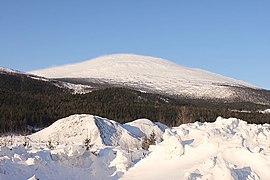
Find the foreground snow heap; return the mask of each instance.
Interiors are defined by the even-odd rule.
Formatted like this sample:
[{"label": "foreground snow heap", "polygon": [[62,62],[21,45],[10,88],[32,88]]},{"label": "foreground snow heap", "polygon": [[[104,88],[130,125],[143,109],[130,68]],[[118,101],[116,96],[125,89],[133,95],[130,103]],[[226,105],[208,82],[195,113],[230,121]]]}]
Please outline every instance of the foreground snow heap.
[{"label": "foreground snow heap", "polygon": [[166,130],[162,137],[163,141],[155,146],[151,146],[149,151],[153,152],[149,155],[153,158],[164,158],[164,160],[166,160],[178,158],[184,153],[184,149],[182,143],[181,137],[176,133],[175,133],[168,129],[166,129]]},{"label": "foreground snow heap", "polygon": [[[43,130],[28,137],[29,145],[22,146],[26,139],[22,137],[12,137],[13,144],[4,143],[10,141],[7,136],[0,138],[2,145],[0,149],[0,179],[84,179],[161,179],[265,179],[270,179],[269,168],[270,170],[270,133],[268,124],[260,125],[248,124],[241,120],[232,118],[228,119],[219,118],[213,123],[200,123],[184,124],[178,127],[169,128],[159,123],[154,123],[146,119],[140,119],[123,125],[108,119],[90,115],[74,115],[69,117],[61,119]],[[141,149],[142,138],[152,133],[153,131],[156,135],[156,145],[150,145],[149,152]],[[86,150],[84,143],[84,138],[90,138],[91,147],[89,151]],[[47,143],[51,141],[51,146]]]},{"label": "foreground snow heap", "polygon": [[[237,179],[241,180],[248,179],[270,179],[269,168],[270,170],[270,146],[269,148],[270,136],[269,125],[258,125],[248,124],[244,121],[232,118],[228,119],[218,118],[215,123],[201,123],[197,122],[192,124],[184,124],[166,131],[163,136],[165,140],[157,145],[150,148],[151,152],[149,156],[139,162],[126,173],[122,178],[130,180],[141,179],[187,179],[191,180],[196,179]],[[178,138],[181,137],[182,141]]]},{"label": "foreground snow heap", "polygon": [[96,116],[83,114],[81,115],[73,115],[66,118],[61,119],[57,121],[47,128],[30,136],[30,140],[45,142],[51,141],[54,143],[62,144],[63,143],[74,144],[78,144],[78,145],[83,143],[85,139],[90,139],[90,144],[101,147],[102,146],[116,146],[120,145],[121,147],[132,148],[132,149],[137,147],[139,143],[139,139],[134,135],[124,128],[121,124],[109,119],[103,118]]},{"label": "foreground snow heap", "polygon": [[[137,120],[133,122],[123,125],[112,120],[91,115],[81,114],[83,115],[74,115],[58,120],[50,126],[42,130],[27,137],[4,137],[0,138],[0,143],[4,146],[0,148],[0,179],[46,179],[118,179],[132,166],[146,155],[147,151],[141,149],[141,140],[151,132],[155,132],[157,139],[161,137],[164,132],[158,127],[162,125],[163,131],[166,126],[159,123],[157,125],[149,120],[145,119]],[[139,137],[134,132],[135,129],[142,133]],[[86,138],[89,142],[89,150],[86,150]],[[10,144],[6,143],[12,141]]]}]

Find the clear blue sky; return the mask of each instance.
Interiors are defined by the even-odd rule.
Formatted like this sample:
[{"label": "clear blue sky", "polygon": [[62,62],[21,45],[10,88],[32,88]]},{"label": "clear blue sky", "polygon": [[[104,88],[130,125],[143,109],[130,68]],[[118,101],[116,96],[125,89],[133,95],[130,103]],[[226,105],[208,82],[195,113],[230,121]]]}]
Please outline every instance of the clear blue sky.
[{"label": "clear blue sky", "polygon": [[109,1],[75,0],[0,0],[0,66],[26,71],[86,60],[101,55],[115,53],[132,53],[162,57],[186,66],[197,67],[238,79],[244,80],[265,88],[270,89],[270,0],[174,0],[167,1],[147,0],[136,1],[118,0]]}]

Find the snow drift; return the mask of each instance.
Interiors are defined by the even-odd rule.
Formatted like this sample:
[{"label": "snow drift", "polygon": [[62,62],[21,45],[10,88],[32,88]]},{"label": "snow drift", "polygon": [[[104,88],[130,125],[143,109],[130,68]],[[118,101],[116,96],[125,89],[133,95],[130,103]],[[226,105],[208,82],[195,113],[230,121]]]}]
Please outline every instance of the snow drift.
[{"label": "snow drift", "polygon": [[126,173],[121,179],[135,179],[237,179],[241,180],[248,179],[270,179],[268,171],[270,168],[270,151],[269,144],[270,132],[268,124],[260,125],[248,124],[244,121],[232,118],[226,120],[220,117],[213,123],[201,123],[197,122],[192,124],[184,124],[166,131],[163,136],[164,141],[150,148],[151,152],[149,156],[139,162]]},{"label": "snow drift", "polygon": [[123,125],[124,127],[125,128],[137,137],[142,138],[146,136],[146,137],[150,137],[150,136],[153,132],[157,138],[160,138],[165,130],[165,129],[169,128],[167,126],[162,124],[158,122],[154,123],[151,121],[147,119],[139,119],[128,123],[126,123]]},{"label": "snow drift", "polygon": [[[220,117],[213,123],[201,123],[197,122],[188,124],[184,124],[178,127],[169,128],[159,123],[154,123],[146,119],[140,119],[123,125],[112,120],[90,115],[74,115],[59,120],[47,128],[28,137],[29,141],[27,145],[22,146],[25,140],[25,137],[4,137],[0,138],[0,179],[67,179],[144,179],[237,179],[241,180],[250,179],[270,179],[269,171],[270,167],[270,124],[261,125],[249,124],[247,122],[234,118],[224,119]],[[138,146],[135,148],[127,148],[127,146],[132,147],[132,143],[139,144],[143,137],[148,135],[154,131],[160,140],[155,145],[151,145],[148,152],[142,149]],[[83,141],[86,137],[90,138],[93,145],[89,151],[86,150]],[[58,144],[53,144],[53,148],[49,147],[47,140],[58,141]]]},{"label": "snow drift", "polygon": [[123,148],[135,148],[139,146],[139,139],[133,134],[126,129],[121,124],[109,119],[103,118],[96,116],[83,114],[81,115],[73,115],[66,118],[61,119],[57,121],[50,126],[28,137],[33,141],[37,141],[46,142],[50,141],[55,142],[62,144],[64,143],[77,144],[82,144],[85,139],[89,139],[91,144],[97,146],[120,146]]}]

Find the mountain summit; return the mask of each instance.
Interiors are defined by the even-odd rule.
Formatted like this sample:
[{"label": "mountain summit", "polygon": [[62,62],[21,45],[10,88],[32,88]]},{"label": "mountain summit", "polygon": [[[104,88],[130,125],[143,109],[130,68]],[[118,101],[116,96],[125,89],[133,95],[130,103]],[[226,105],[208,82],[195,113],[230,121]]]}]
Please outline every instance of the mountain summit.
[{"label": "mountain summit", "polygon": [[79,63],[54,67],[30,72],[30,73],[41,76],[58,79],[76,79],[78,83],[80,79],[86,82],[97,82],[104,83],[116,86],[122,86],[142,91],[158,93],[196,98],[218,98],[222,99],[227,98],[234,98],[235,92],[231,87],[245,87],[253,89],[258,89],[255,86],[248,83],[223,76],[218,74],[195,68],[190,68],[182,66],[168,60],[154,57],[131,54],[113,54],[99,57]]}]

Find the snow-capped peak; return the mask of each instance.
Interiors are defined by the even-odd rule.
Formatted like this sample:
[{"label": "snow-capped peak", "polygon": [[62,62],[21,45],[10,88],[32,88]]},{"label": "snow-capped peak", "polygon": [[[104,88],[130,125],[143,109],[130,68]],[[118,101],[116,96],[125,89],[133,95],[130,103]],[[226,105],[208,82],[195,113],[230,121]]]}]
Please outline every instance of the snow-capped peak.
[{"label": "snow-capped peak", "polygon": [[211,97],[224,98],[232,96],[233,94],[227,86],[247,87],[256,88],[256,87],[248,83],[230,78],[203,70],[195,68],[184,67],[168,60],[154,57],[131,54],[115,54],[103,56],[79,63],[55,67],[31,72],[31,73],[45,77],[56,78],[80,78],[92,80],[94,79],[113,84],[126,86],[134,88],[138,90],[146,90],[146,91],[163,93],[175,95],[180,95],[196,97]]},{"label": "snow-capped peak", "polygon": [[12,69],[0,66],[0,72],[3,73],[23,73]]}]

